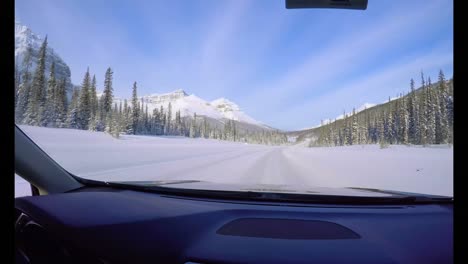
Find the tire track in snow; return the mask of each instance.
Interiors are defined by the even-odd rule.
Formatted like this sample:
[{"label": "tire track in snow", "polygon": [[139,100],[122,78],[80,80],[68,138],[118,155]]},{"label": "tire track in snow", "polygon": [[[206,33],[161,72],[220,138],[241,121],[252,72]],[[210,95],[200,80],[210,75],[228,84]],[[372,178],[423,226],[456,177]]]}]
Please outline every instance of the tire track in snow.
[{"label": "tire track in snow", "polygon": [[189,161],[191,160],[198,159],[201,157],[219,156],[221,154],[226,154],[240,151],[238,148],[233,150],[225,151],[219,151],[212,153],[202,154],[201,156],[193,155],[188,155],[185,157],[175,159],[171,158],[161,160],[161,159],[147,161],[138,163],[133,165],[115,166],[111,169],[95,171],[91,173],[80,173],[80,175],[85,176],[97,176],[103,174],[109,174],[111,173],[129,169],[136,169],[154,165],[175,162]]},{"label": "tire track in snow", "polygon": [[292,166],[288,159],[284,155],[284,146],[270,151],[262,158],[249,168],[247,172],[240,181],[241,183],[254,184],[264,184],[287,185],[304,185],[305,181],[298,175],[300,175],[294,166]]},{"label": "tire track in snow", "polygon": [[[192,172],[213,166],[220,163],[240,157],[248,156],[264,150],[238,149],[232,151],[215,153],[187,158],[174,160],[169,160],[152,162],[148,162],[145,164],[140,164],[123,168],[119,168],[97,172],[92,175],[94,179],[100,179],[108,181],[129,180],[133,180],[126,177],[119,177],[119,175],[128,175],[128,171],[131,171],[139,181],[152,180],[174,180],[187,179],[191,172]],[[147,171],[151,169],[152,166],[155,174],[148,175]],[[141,174],[138,170],[142,170]],[[114,173],[111,176],[110,173]]]}]

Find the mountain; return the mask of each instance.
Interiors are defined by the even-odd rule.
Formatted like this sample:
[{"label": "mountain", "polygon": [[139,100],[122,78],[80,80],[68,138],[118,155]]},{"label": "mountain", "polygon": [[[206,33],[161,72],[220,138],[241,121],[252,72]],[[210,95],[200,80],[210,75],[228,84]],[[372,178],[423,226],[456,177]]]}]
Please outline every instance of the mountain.
[{"label": "mountain", "polygon": [[[180,110],[181,117],[191,119],[196,112],[197,117],[205,117],[211,126],[223,126],[226,120],[234,120],[242,128],[246,130],[271,130],[272,128],[258,121],[244,113],[236,103],[224,98],[220,98],[209,102],[193,94],[188,94],[183,90],[179,89],[172,92],[160,94],[153,94],[139,97],[139,102],[143,101],[145,107],[148,106],[148,112],[152,113],[155,108],[160,109],[161,106],[167,111],[169,103],[171,103],[172,111],[172,119],[175,119],[175,113]],[[118,104],[125,99],[120,98],[114,98],[114,102]],[[127,99],[129,105],[131,104],[130,99]]]},{"label": "mountain", "polygon": [[[34,33],[31,29],[17,21],[15,21],[15,64],[17,65],[19,73],[23,71],[23,59],[26,53],[29,45],[32,49],[32,61],[31,65],[30,72],[33,73],[36,67],[38,58],[38,53],[41,45],[44,39],[38,35]],[[73,85],[71,83],[71,72],[69,67],[57,53],[48,45],[46,52],[46,60],[45,64],[46,68],[45,73],[47,79],[49,74],[52,62],[55,62],[55,66],[56,78],[60,79],[65,77],[67,81],[67,86],[68,94],[70,97]]]}]

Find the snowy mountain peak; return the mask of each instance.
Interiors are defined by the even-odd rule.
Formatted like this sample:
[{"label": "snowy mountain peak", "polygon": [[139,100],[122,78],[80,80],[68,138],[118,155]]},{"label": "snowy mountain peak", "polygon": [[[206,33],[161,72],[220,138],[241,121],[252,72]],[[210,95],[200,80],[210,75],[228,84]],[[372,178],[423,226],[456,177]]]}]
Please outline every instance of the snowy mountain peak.
[{"label": "snowy mountain peak", "polygon": [[229,100],[225,98],[220,98],[210,102],[210,104],[217,108],[219,111],[224,112],[240,111],[240,109],[238,105]]},{"label": "snowy mountain peak", "polygon": [[159,103],[163,103],[163,102],[175,100],[188,96],[188,95],[184,90],[180,89],[179,89],[172,92],[160,94],[153,94],[145,96],[143,96],[143,100],[146,102]]},{"label": "snowy mountain peak", "polygon": [[[182,117],[193,117],[195,113],[198,116],[203,116],[221,121],[224,119],[230,119],[244,123],[246,123],[260,127],[263,129],[272,129],[264,125],[241,111],[239,106],[233,102],[225,98],[220,98],[213,101],[209,102],[193,94],[188,95],[183,89],[179,89],[168,93],[146,95],[139,98],[144,104],[148,106],[148,110],[151,114],[154,109],[160,109],[161,105],[164,109],[168,109],[170,102],[172,114],[173,112],[180,111]],[[124,99],[114,98],[114,101],[118,103]],[[174,119],[175,115],[173,113],[172,118]],[[130,100],[127,102],[131,104]]]},{"label": "snowy mountain peak", "polygon": [[[37,64],[39,50],[43,40],[40,36],[34,33],[30,28],[16,20],[15,21],[15,64],[17,65],[20,72],[24,70],[23,60],[29,47],[31,47],[31,66],[28,70],[33,73]],[[53,61],[55,64],[55,71],[57,79],[65,78],[67,82],[68,97],[71,98],[71,91],[73,86],[71,83],[71,72],[68,66],[57,53],[55,53],[49,43],[47,47],[45,65],[46,79],[47,77]]]},{"label": "snowy mountain peak", "polygon": [[29,46],[34,49],[39,49],[40,46],[42,42],[41,37],[33,33],[31,29],[30,29],[26,26],[21,24],[19,21],[15,21],[15,56],[17,56],[21,53],[26,51],[28,46]]}]

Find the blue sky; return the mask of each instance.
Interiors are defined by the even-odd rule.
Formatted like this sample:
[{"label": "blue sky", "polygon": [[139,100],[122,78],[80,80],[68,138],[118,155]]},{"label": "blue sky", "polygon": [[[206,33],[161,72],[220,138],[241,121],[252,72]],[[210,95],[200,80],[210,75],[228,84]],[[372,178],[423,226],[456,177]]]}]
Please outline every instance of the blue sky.
[{"label": "blue sky", "polygon": [[323,119],[333,118],[365,103],[380,103],[409,89],[409,79],[414,78],[419,84],[421,69],[435,81],[439,68],[450,78],[453,73],[453,2],[448,0],[395,0],[391,1],[369,0],[367,11],[322,9],[286,10],[284,0],[177,0],[166,1],[40,0],[15,0],[15,18],[42,36],[48,34],[49,43],[71,68],[73,84],[80,84],[87,67],[97,76],[98,90],[102,89],[105,70],[109,66],[113,67],[115,95],[119,97],[130,97],[133,82],[137,81],[140,95],[183,89],[207,100],[225,97],[235,102],[252,117],[276,128],[291,130],[315,126]]}]

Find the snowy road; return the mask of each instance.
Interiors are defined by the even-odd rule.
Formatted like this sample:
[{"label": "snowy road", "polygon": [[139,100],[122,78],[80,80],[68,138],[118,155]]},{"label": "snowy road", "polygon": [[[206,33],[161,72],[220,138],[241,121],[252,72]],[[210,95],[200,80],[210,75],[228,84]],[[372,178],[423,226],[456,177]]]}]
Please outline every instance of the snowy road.
[{"label": "snowy road", "polygon": [[339,187],[357,187],[378,188],[447,195],[453,195],[453,149],[448,147],[429,148],[398,146],[382,149],[377,146],[361,146],[326,148],[309,148],[290,146],[277,147],[245,144],[203,139],[193,139],[172,137],[124,136],[118,140],[102,133],[64,129],[39,128],[22,126],[23,130],[56,161],[73,174],[90,179],[111,181],[182,180],[197,180],[221,183],[261,184],[276,184],[298,186]]}]

